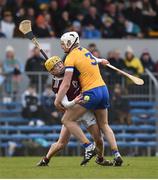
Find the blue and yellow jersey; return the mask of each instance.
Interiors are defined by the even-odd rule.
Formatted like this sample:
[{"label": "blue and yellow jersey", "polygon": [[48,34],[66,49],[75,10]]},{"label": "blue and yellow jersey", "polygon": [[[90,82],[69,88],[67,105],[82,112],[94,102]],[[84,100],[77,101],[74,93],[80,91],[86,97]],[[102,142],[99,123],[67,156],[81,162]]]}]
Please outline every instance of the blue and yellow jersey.
[{"label": "blue and yellow jersey", "polygon": [[105,84],[101,76],[97,61],[96,60],[94,56],[86,49],[81,47],[76,47],[78,48],[73,49],[67,56],[65,60],[65,67],[67,71],[72,71],[77,70],[79,74],[79,78],[82,90],[82,92],[95,88],[101,86],[105,85]]}]

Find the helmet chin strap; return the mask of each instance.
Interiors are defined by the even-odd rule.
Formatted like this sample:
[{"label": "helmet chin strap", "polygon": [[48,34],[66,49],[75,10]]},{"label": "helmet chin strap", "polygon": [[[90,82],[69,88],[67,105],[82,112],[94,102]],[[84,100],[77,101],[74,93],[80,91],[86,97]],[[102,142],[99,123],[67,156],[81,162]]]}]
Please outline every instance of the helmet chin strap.
[{"label": "helmet chin strap", "polygon": [[77,36],[74,42],[70,47],[68,52],[65,53],[69,53],[72,48],[75,44],[78,39],[78,38]]}]

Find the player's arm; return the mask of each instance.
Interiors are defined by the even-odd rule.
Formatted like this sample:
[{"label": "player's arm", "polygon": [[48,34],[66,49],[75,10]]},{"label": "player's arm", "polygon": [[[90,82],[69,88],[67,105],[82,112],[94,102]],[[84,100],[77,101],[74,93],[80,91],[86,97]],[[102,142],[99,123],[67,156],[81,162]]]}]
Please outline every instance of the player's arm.
[{"label": "player's arm", "polygon": [[100,58],[96,58],[95,56],[95,58],[97,62],[98,63],[102,63],[100,64],[105,65],[110,64],[110,62],[106,59]]},{"label": "player's arm", "polygon": [[73,73],[74,72],[69,71],[65,71],[64,78],[61,84],[57,95],[54,103],[56,107],[60,110],[64,110],[64,109],[61,103],[62,100],[66,94],[70,86]]},{"label": "player's arm", "polygon": [[71,101],[69,101],[66,95],[65,95],[61,102],[64,107],[66,108],[70,108],[76,104],[82,103],[83,99],[82,101],[83,96],[82,95],[78,95],[76,98]]},{"label": "player's arm", "polygon": [[56,107],[60,110],[64,110],[64,109],[61,103],[62,100],[66,94],[71,84],[71,80],[73,75],[74,68],[74,64],[75,58],[70,56],[67,56],[64,64],[65,66],[65,72],[63,80],[61,84],[56,98],[54,103]]}]

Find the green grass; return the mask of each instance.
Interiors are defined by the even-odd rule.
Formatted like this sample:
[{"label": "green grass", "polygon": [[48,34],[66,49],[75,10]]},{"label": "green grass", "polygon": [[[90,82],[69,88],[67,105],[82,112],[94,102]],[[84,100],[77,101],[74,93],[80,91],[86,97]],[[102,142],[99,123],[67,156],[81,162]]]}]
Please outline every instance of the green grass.
[{"label": "green grass", "polygon": [[94,178],[98,179],[101,178],[105,179],[114,178],[118,179],[129,178],[158,178],[158,158],[154,157],[128,157],[124,158],[124,165],[121,167],[105,167],[97,165],[94,161],[94,158],[86,167],[80,167],[80,162],[82,158],[80,157],[54,157],[50,163],[49,167],[36,167],[35,165],[40,159],[40,157],[15,157],[11,158],[0,158],[0,178],[21,178],[19,179],[25,178],[30,179],[28,178],[40,179],[45,178],[43,179],[50,178],[65,178],[63,179],[71,178],[75,179],[76,178],[81,179]]}]

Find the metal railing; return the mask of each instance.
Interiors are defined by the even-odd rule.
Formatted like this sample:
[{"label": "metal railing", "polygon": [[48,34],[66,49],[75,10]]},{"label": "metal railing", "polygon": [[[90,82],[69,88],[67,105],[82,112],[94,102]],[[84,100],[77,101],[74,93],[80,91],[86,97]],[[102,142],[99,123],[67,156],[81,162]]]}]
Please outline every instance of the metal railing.
[{"label": "metal railing", "polygon": [[[10,97],[14,99],[19,99],[22,93],[28,87],[30,83],[35,85],[38,93],[39,93],[39,96],[43,91],[46,84],[51,84],[51,75],[50,75],[46,72],[26,72],[22,74],[21,75],[20,80],[16,79],[14,76],[8,75],[4,75],[5,79],[3,83],[3,84],[0,85],[0,98],[2,101],[3,97]],[[124,96],[131,99],[132,100],[138,100],[153,101],[155,100],[156,92],[155,83],[151,77],[148,73],[144,73],[142,76],[143,80],[144,78],[145,84],[142,86],[137,86],[128,82],[127,78],[123,76],[119,76],[116,78],[112,76],[112,74],[105,73],[107,74],[103,76],[103,77],[105,81],[108,86],[110,92],[112,92],[115,84],[118,83],[120,84],[123,90],[123,96]],[[155,79],[156,82],[158,78],[158,74],[152,74]]]}]

